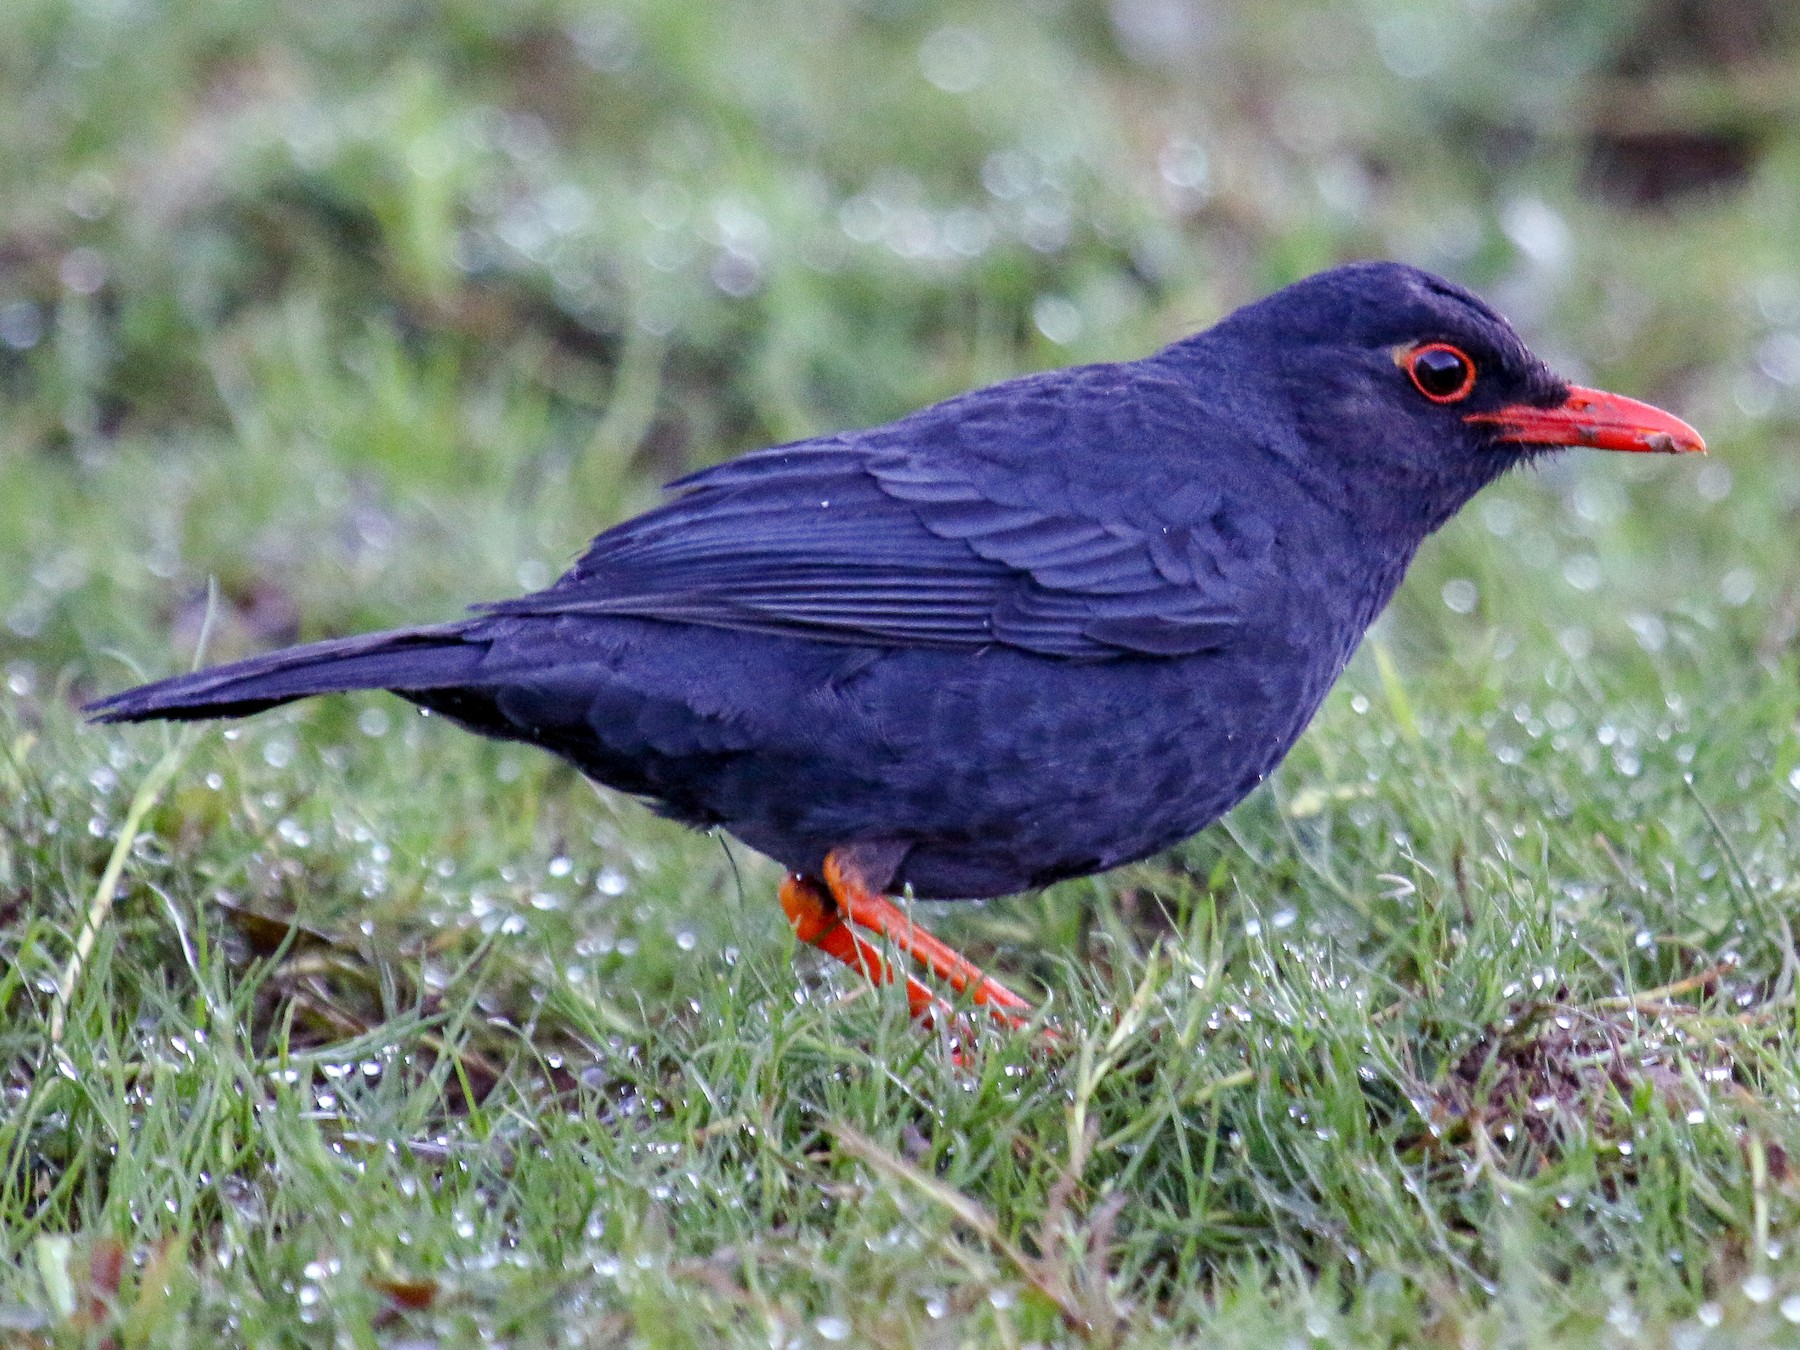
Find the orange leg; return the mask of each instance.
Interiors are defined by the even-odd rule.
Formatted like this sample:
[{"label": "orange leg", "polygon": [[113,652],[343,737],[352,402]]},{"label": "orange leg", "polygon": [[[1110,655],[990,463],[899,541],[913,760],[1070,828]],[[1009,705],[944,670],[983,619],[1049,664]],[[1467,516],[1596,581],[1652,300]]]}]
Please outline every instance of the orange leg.
[{"label": "orange leg", "polygon": [[861,929],[879,934],[896,949],[916,959],[958,992],[969,992],[973,1002],[988,1007],[997,1022],[1014,1029],[1027,1025],[1033,1006],[914,922],[910,916],[867,884],[854,867],[836,852],[826,858],[824,887],[812,878],[791,874],[781,885],[781,901],[797,936],[856,969],[878,985],[904,978],[912,1014],[931,1022],[953,1013],[947,1004],[910,973],[896,972]]},{"label": "orange leg", "polygon": [[914,957],[958,992],[970,991],[973,1003],[992,1007],[998,1020],[1012,1027],[1025,1025],[1033,1006],[916,923],[910,915],[868,886],[838,853],[831,853],[824,862],[825,879],[833,897],[849,922],[880,933],[902,951]]},{"label": "orange leg", "polygon": [[[780,887],[780,900],[797,937],[858,971],[876,985],[895,982],[895,974],[874,944],[853,929],[830,896],[824,892],[816,881],[798,874],[789,874]],[[909,1007],[915,1017],[926,1018],[951,1013],[949,1006],[912,975],[904,974]]]}]

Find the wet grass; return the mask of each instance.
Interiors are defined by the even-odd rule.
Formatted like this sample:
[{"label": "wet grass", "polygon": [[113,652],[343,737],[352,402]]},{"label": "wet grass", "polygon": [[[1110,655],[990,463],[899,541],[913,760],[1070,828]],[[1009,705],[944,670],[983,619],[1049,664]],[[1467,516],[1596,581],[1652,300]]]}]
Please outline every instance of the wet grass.
[{"label": "wet grass", "polygon": [[[28,1344],[1112,1344],[1777,1345],[1800,1338],[1796,957],[1800,567],[1800,169],[1794,41],[1779,6],[1031,6],[438,5],[80,5],[29,0],[0,14],[0,832],[0,1330]],[[374,696],[302,707],[191,736],[83,727],[80,699],[209,656],[433,616],[545,581],[591,532],[650,501],[662,478],[783,436],[879,419],[1014,370],[1139,353],[1315,266],[1362,253],[1402,256],[1480,285],[1570,374],[1676,407],[1716,448],[1702,465],[1579,455],[1497,487],[1428,546],[1402,595],[1290,761],[1227,821],[1154,863],[933,921],[1048,1001],[1065,1048],[988,1036],[959,1059],[883,996],[793,953],[765,861],[664,824],[532,752],[481,743]]]}]

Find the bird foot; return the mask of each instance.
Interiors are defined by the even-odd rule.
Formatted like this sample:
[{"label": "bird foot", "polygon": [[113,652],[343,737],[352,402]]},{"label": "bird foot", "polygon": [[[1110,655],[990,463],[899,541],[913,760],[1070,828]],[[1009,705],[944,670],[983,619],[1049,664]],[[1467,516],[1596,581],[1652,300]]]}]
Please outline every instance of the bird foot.
[{"label": "bird foot", "polygon": [[812,878],[790,873],[780,888],[781,904],[797,937],[860,972],[874,984],[886,984],[904,978],[909,1006],[914,1016],[929,1021],[941,1016],[954,1016],[948,1004],[910,973],[894,971],[875,944],[851,926],[830,895]]},{"label": "bird foot", "polygon": [[903,981],[912,1015],[931,1025],[957,1026],[958,1017],[951,1005],[908,971],[894,970],[869,932],[914,959],[958,993],[964,993],[1002,1026],[1013,1031],[1030,1025],[1032,1005],[923,928],[908,913],[866,884],[853,866],[835,851],[825,859],[824,880],[791,873],[781,885],[781,902],[797,937],[856,969],[877,985]]}]

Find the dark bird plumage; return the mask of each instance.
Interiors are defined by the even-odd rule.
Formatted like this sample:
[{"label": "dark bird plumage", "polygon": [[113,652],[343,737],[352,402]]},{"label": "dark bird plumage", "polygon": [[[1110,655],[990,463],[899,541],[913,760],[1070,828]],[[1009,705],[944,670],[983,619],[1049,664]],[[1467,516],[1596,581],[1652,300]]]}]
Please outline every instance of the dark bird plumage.
[{"label": "dark bird plumage", "polygon": [[[1696,450],[1699,438],[1666,413],[1564,384],[1530,353],[1503,319],[1467,291],[1407,266],[1369,262],[1338,268],[1289,287],[1146,359],[1032,375],[965,394],[886,425],[763,450],[679,481],[667,504],[609,530],[548,590],[487,606],[463,621],[313,644],[133,689],[93,705],[102,721],[238,716],[309,694],[383,687],[485,734],[538,744],[684,822],[727,829],[796,872],[819,877],[828,852],[855,846],[876,868],[870,884],[935,897],[990,897],[1131,862],[1193,834],[1246,795],[1293,745],[1425,538],[1489,481],[1553,445]],[[1457,392],[1461,356],[1474,382]]]}]

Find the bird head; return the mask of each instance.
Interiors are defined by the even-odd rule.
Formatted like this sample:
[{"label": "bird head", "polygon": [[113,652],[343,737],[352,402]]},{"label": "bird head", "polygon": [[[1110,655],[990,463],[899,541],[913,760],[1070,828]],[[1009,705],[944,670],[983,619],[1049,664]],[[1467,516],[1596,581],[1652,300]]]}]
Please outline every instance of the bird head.
[{"label": "bird head", "polygon": [[1206,335],[1276,354],[1259,397],[1284,403],[1299,437],[1282,451],[1297,470],[1316,480],[1340,483],[1352,506],[1401,523],[1435,529],[1484,485],[1514,465],[1567,446],[1658,453],[1704,452],[1704,443],[1694,428],[1663,410],[1623,396],[1569,384],[1529,350],[1507,321],[1471,292],[1418,269],[1390,262],[1363,262],[1323,271],[1236,312]]}]

